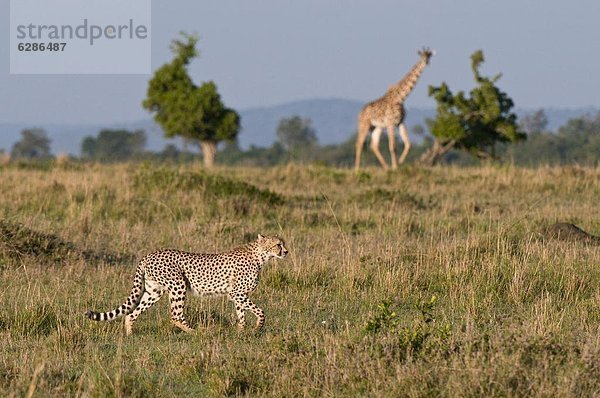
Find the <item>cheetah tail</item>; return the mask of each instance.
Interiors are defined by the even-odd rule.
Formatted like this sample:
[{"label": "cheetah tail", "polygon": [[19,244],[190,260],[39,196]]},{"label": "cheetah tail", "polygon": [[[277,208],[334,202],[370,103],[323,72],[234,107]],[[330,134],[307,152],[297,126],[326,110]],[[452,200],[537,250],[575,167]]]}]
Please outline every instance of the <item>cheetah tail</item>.
[{"label": "cheetah tail", "polygon": [[124,303],[112,311],[106,312],[87,311],[85,314],[89,319],[96,321],[111,321],[119,317],[130,313],[138,306],[144,291],[144,271],[142,266],[138,266],[134,279],[132,291]]}]

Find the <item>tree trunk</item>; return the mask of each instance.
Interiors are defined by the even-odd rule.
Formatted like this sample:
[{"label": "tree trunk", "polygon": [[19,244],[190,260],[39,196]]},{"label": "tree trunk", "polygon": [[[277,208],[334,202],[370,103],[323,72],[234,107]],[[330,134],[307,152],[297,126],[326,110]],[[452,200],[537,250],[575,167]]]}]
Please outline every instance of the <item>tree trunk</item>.
[{"label": "tree trunk", "polygon": [[451,140],[443,144],[436,138],[433,143],[433,146],[424,153],[420,158],[420,163],[427,166],[432,166],[436,164],[441,158],[445,154],[453,148],[456,144],[456,140]]},{"label": "tree trunk", "polygon": [[207,168],[213,168],[215,159],[217,143],[213,141],[201,141],[200,144],[201,150],[203,155],[204,165]]}]

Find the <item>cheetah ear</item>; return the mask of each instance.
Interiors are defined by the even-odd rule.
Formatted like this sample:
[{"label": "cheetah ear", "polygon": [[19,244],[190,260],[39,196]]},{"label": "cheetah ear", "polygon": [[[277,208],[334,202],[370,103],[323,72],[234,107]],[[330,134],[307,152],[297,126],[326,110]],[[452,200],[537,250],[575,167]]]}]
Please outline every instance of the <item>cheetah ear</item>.
[{"label": "cheetah ear", "polygon": [[261,234],[259,233],[257,236],[258,240],[263,240],[265,237]]}]

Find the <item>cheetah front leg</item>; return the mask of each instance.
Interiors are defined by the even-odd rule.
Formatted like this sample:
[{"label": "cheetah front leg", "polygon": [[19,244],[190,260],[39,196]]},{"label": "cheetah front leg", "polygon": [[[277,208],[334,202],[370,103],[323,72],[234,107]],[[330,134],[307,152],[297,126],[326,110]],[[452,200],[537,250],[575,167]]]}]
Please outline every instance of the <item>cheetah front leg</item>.
[{"label": "cheetah front leg", "polygon": [[247,303],[247,308],[251,310],[256,317],[257,318],[256,323],[256,328],[259,329],[263,327],[265,322],[265,318],[264,311],[260,308],[254,303],[250,300],[248,298]]},{"label": "cheetah front leg", "polygon": [[173,285],[169,286],[169,293],[171,316],[171,322],[186,333],[190,333],[194,331],[194,329],[190,327],[184,316],[184,308],[186,293],[186,286],[185,281],[182,277],[181,280],[174,283]]},{"label": "cheetah front leg", "polygon": [[254,303],[244,294],[238,294],[230,296],[230,299],[235,303],[239,329],[244,329],[245,325],[245,311],[249,310],[257,317],[256,324],[256,328],[262,328],[265,322],[265,318],[264,311],[260,308]]}]

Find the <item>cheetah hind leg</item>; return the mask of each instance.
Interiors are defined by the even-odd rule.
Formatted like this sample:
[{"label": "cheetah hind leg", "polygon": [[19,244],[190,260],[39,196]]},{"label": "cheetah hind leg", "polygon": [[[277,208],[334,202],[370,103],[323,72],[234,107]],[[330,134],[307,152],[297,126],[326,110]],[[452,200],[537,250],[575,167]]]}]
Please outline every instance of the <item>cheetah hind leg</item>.
[{"label": "cheetah hind leg", "polygon": [[125,316],[125,320],[124,322],[126,335],[131,335],[133,326],[138,316],[150,307],[159,300],[163,293],[160,289],[154,288],[154,285],[148,281],[146,283],[146,289],[142,295],[140,300],[140,304],[129,314]]}]

